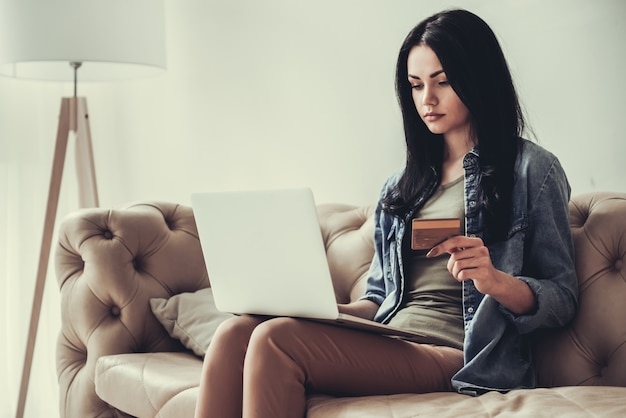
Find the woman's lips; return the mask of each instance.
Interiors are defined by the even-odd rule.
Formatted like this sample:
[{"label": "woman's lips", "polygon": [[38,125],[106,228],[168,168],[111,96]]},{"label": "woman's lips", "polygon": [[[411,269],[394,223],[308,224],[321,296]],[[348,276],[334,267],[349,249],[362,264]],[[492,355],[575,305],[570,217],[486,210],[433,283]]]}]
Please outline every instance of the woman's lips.
[{"label": "woman's lips", "polygon": [[432,122],[437,120],[443,117],[445,115],[436,113],[429,112],[424,115],[424,119],[427,121]]}]

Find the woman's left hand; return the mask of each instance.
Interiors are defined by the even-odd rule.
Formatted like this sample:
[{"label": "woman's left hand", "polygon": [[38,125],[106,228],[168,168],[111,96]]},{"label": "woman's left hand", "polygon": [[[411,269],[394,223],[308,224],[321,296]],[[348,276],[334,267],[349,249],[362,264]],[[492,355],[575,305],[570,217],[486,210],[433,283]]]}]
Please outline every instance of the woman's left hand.
[{"label": "woman's left hand", "polygon": [[488,248],[484,244],[482,239],[476,237],[454,236],[432,248],[426,257],[436,257],[445,253],[450,254],[447,267],[452,276],[460,282],[473,279],[474,285],[479,292],[492,296],[511,311],[519,315],[530,313],[536,309],[536,298],[534,294],[526,283],[506,273],[495,268],[492,263]]},{"label": "woman's left hand", "polygon": [[490,294],[501,278],[497,269],[493,266],[488,249],[480,238],[461,236],[454,236],[432,248],[427,255],[427,257],[436,257],[444,253],[451,254],[447,264],[447,268],[454,278],[459,281],[473,280],[474,284],[478,291],[485,294]]}]

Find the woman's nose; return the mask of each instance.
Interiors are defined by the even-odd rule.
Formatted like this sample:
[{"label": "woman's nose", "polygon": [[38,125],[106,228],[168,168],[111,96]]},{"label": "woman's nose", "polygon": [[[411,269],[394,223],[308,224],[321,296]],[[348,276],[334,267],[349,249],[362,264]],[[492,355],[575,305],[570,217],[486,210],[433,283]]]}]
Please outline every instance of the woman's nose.
[{"label": "woman's nose", "polygon": [[428,106],[437,104],[437,99],[435,95],[432,90],[432,89],[425,87],[423,96],[422,100],[422,104]]}]

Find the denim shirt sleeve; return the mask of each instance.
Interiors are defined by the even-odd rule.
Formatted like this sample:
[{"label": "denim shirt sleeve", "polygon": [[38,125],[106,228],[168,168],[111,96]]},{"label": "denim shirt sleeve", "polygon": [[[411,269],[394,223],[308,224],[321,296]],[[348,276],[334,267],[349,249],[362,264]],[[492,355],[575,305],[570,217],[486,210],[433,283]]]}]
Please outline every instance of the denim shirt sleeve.
[{"label": "denim shirt sleeve", "polygon": [[364,300],[371,300],[380,306],[384,301],[386,294],[383,268],[382,231],[380,219],[382,211],[380,201],[379,201],[375,210],[375,216],[374,245],[375,251],[369,270],[365,294],[359,299]]},{"label": "denim shirt sleeve", "polygon": [[524,258],[521,272],[517,277],[527,283],[536,296],[537,308],[534,312],[526,315],[517,315],[500,305],[500,309],[517,328],[520,334],[525,334],[539,328],[563,326],[573,318],[577,307],[578,285],[574,261],[574,251],[570,228],[568,204],[570,196],[570,189],[564,172],[557,158],[547,152],[549,158],[533,158],[533,171],[525,173],[526,205],[528,220],[528,227],[525,231],[524,248]]},{"label": "denim shirt sleeve", "polygon": [[386,215],[382,212],[382,201],[385,196],[398,179],[401,173],[398,172],[387,180],[382,190],[375,210],[374,219],[374,255],[369,270],[365,294],[359,299],[364,300],[371,300],[380,306],[388,298],[389,293],[393,293],[393,289],[388,288],[396,284],[385,279],[385,261],[390,256],[389,249],[385,245],[386,241],[386,232],[383,224]]}]

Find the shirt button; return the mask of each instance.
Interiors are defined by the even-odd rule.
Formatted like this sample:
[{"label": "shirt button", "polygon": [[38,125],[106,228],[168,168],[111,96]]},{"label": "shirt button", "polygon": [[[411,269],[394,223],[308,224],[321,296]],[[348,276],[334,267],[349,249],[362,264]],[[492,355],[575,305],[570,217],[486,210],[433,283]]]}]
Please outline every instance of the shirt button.
[{"label": "shirt button", "polygon": [[474,180],[475,176],[476,175],[472,174],[469,176],[469,180]]},{"label": "shirt button", "polygon": [[476,206],[476,202],[474,201],[470,201],[469,204],[470,207],[474,207]]},{"label": "shirt button", "polygon": [[467,310],[468,314],[469,312],[470,314],[474,312],[474,308],[473,307],[469,307]]},{"label": "shirt button", "polygon": [[474,238],[477,236],[474,234],[470,234],[469,236],[470,238]]}]

